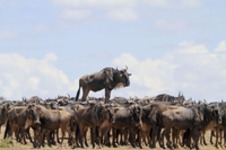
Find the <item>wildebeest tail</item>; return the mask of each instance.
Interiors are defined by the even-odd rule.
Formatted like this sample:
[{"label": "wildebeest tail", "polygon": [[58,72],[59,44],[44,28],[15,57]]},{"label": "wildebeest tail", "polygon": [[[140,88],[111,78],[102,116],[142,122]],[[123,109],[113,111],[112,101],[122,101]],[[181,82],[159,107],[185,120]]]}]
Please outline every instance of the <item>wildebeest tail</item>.
[{"label": "wildebeest tail", "polygon": [[77,92],[75,100],[77,101],[79,99],[80,91],[80,87],[81,89],[80,85],[79,88]]},{"label": "wildebeest tail", "polygon": [[7,120],[6,127],[4,134],[4,139],[8,138],[6,137],[9,136],[9,133],[11,129],[9,122],[9,120]]}]

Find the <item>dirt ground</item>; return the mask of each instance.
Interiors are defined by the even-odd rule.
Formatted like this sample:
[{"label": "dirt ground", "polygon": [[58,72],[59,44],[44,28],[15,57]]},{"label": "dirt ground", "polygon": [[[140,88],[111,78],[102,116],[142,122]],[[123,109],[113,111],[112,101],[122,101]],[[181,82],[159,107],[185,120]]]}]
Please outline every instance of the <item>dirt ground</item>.
[{"label": "dirt ground", "polygon": [[[32,146],[32,145],[29,141],[27,145],[23,145],[15,141],[15,139],[13,139],[13,145],[10,146],[10,148],[0,148],[0,149],[15,150],[26,150],[35,149]],[[62,146],[60,148],[59,145],[55,146],[49,147],[47,145],[43,148],[44,147],[40,148],[43,150],[47,150],[60,149],[69,150],[71,149],[68,145],[66,140],[64,140],[64,142]],[[212,145],[210,145],[209,140],[209,131],[206,136],[206,139],[208,143],[208,146],[201,146],[200,144],[200,150],[212,150],[217,149]],[[116,149],[124,150],[133,149],[135,149],[130,146],[121,146]],[[5,128],[3,127],[1,128],[0,139],[0,143],[3,138],[3,136]],[[117,148],[110,147],[112,148],[105,147],[101,148],[103,149],[112,150]],[[144,145],[144,142],[142,145],[144,150],[149,149],[151,149],[150,148]],[[85,149],[89,150],[93,149],[92,148],[90,143],[90,147],[86,148]],[[152,150],[160,150],[162,149],[157,146],[158,147]],[[187,149],[183,148],[178,148],[181,150],[187,150],[188,148]],[[80,150],[85,150],[81,148],[80,148],[74,148]],[[226,149],[224,148],[218,148],[221,149]]]}]

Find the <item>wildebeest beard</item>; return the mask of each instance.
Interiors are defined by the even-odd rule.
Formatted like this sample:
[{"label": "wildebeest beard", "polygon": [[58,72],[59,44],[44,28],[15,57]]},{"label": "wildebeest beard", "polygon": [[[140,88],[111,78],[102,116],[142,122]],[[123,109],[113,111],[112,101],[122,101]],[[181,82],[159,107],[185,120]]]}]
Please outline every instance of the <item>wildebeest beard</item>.
[{"label": "wildebeest beard", "polygon": [[121,82],[117,84],[114,88],[114,89],[118,89],[124,87],[124,83]]}]

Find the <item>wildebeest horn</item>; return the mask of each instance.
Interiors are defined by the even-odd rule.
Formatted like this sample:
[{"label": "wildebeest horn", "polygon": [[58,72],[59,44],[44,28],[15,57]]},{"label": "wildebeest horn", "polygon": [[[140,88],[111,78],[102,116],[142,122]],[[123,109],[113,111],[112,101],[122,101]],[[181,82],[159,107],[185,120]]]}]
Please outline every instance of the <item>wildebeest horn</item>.
[{"label": "wildebeest horn", "polygon": [[70,94],[68,93],[67,94],[67,95],[70,99]]},{"label": "wildebeest horn", "polygon": [[179,91],[178,96],[179,98],[181,95],[181,91]]},{"label": "wildebeest horn", "polygon": [[128,70],[128,66],[126,65],[125,64],[125,69]]}]

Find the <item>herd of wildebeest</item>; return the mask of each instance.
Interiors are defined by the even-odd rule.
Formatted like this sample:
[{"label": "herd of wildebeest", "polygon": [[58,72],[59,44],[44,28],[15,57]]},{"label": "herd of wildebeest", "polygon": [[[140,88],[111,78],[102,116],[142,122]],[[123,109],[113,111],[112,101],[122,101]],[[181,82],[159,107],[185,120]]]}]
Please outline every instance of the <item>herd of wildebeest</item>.
[{"label": "herd of wildebeest", "polygon": [[[199,145],[207,145],[207,140],[216,147],[226,147],[226,103],[222,101],[211,102],[209,103],[203,100],[196,101],[191,99],[186,99],[181,92],[178,96],[174,96],[167,94],[160,94],[154,97],[134,98],[115,97],[110,99],[111,90],[117,87],[124,87],[129,86],[129,77],[131,74],[127,73],[127,68],[122,70],[110,68],[105,68],[99,72],[83,76],[79,81],[79,88],[76,97],[64,96],[59,96],[55,98],[50,98],[44,100],[37,96],[32,97],[28,99],[24,98],[21,100],[5,100],[0,102],[0,126],[5,126],[5,131],[1,133],[4,139],[9,138],[15,138],[18,143],[25,144],[29,141],[32,143],[34,148],[40,148],[46,145],[50,146],[58,144],[62,145],[63,141],[67,140],[68,145],[72,148],[87,148],[90,143],[93,148],[110,147],[118,147],[124,145],[130,145],[135,148],[141,148],[145,145],[151,148],[159,147],[173,149],[184,147],[199,149]],[[90,90],[95,92],[105,88],[105,97],[101,98],[87,97]],[[206,131],[211,131],[210,139],[206,139],[205,135]],[[83,97],[79,99],[80,88],[83,88]]]}]

